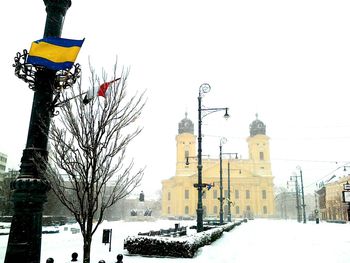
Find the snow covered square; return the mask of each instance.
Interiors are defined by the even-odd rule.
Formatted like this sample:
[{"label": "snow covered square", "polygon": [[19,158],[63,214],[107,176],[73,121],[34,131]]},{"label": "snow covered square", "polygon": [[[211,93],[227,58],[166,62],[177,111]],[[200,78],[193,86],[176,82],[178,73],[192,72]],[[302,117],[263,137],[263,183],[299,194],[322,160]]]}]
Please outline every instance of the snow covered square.
[{"label": "snow covered square", "polygon": [[[194,258],[187,258],[149,257],[129,255],[127,251],[122,248],[125,237],[136,235],[140,232],[164,228],[173,227],[175,223],[185,226],[195,225],[195,221],[160,220],[153,222],[131,222],[119,221],[109,222],[105,221],[94,236],[92,247],[91,262],[97,262],[102,259],[107,262],[116,262],[117,254],[124,254],[123,263],[148,263],[180,262],[203,263],[209,262],[228,263],[254,263],[258,262],[279,263],[306,262],[329,263],[350,263],[350,251],[349,247],[350,241],[350,224],[341,224],[321,222],[317,225],[314,221],[310,221],[305,224],[290,220],[255,219],[242,224],[228,232],[224,232],[223,236],[212,244],[200,248]],[[71,253],[76,252],[82,257],[82,239],[80,233],[73,233],[70,228],[76,228],[76,225],[60,226],[60,232],[55,234],[42,234],[42,245],[41,262],[45,262],[48,257],[53,257],[56,262],[69,262]],[[111,252],[109,252],[109,245],[102,244],[102,235],[103,229],[113,229]],[[1,235],[0,240],[0,262],[4,260],[6,250],[8,235]]]}]

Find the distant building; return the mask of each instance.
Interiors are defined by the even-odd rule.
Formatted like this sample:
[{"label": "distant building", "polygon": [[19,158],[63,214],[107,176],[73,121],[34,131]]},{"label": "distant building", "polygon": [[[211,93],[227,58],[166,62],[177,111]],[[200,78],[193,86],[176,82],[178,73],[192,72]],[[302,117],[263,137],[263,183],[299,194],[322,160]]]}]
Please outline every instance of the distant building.
[{"label": "distant building", "polygon": [[0,152],[0,174],[5,172],[6,170],[7,159],[7,155],[5,154]]},{"label": "distant building", "polygon": [[19,175],[19,171],[9,170],[11,171],[0,173],[0,215],[3,216],[7,216],[12,215],[13,204],[11,200],[12,191],[10,186],[12,181]]},{"label": "distant building", "polygon": [[337,181],[331,183],[321,184],[321,187],[316,191],[318,198],[319,215],[321,220],[344,220],[349,221],[348,214],[347,215],[348,204],[344,203],[342,197],[343,185],[350,181],[350,175],[338,179]]},{"label": "distant building", "polygon": [[[302,211],[302,205],[301,194],[300,192],[298,200],[300,205],[297,205],[296,191],[283,191],[276,195],[275,199],[276,211],[276,217],[283,219],[297,219],[297,207],[299,207],[300,218],[302,219],[303,212]],[[305,204],[305,211],[307,219],[305,220],[314,220],[315,200],[315,196],[312,194],[305,194],[304,198]]]},{"label": "distant building", "polygon": [[[273,176],[272,175],[270,159],[269,138],[266,134],[266,128],[265,124],[257,118],[250,125],[250,135],[247,139],[249,154],[249,159],[229,159],[226,154],[222,160],[223,174],[223,196],[228,197],[228,163],[230,163],[230,181],[231,213],[232,217],[244,217],[248,216],[261,217],[272,217],[275,213]],[[177,146],[176,159],[176,171],[175,176],[162,181],[162,217],[196,217],[196,213],[198,197],[198,192],[194,185],[198,183],[197,164],[196,155],[197,157],[196,142],[196,137],[194,134],[194,123],[188,118],[186,114],[179,124],[176,139]],[[204,183],[215,184],[210,190],[206,189],[203,194],[203,204],[204,216],[211,216],[218,217],[220,212],[219,187],[220,164],[219,159],[215,159],[203,158],[202,162],[203,166],[202,174]],[[228,206],[227,198],[224,202],[224,217],[227,218]],[[187,164],[186,160],[187,157],[191,158]]]},{"label": "distant building", "polygon": [[152,212],[148,215],[153,217],[151,218],[156,218],[160,217],[160,200],[154,200],[148,199],[143,193],[143,201],[140,197],[142,196],[133,196],[119,200],[119,201],[108,209],[105,214],[105,218],[108,220],[120,220],[118,219],[128,220],[132,219],[132,214],[134,211],[139,215],[139,219],[145,218],[143,219],[147,222],[147,217],[145,217],[145,211]]}]

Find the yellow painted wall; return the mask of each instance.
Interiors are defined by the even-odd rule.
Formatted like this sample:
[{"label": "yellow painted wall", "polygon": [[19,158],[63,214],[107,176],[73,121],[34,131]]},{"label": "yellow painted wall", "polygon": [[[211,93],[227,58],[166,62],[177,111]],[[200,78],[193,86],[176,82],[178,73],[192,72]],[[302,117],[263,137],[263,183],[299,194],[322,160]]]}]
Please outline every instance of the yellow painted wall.
[{"label": "yellow painted wall", "polygon": [[[234,159],[228,160],[223,156],[222,164],[223,170],[223,197],[227,191],[228,179],[228,162],[230,162],[230,191],[232,203],[231,212],[232,217],[244,217],[249,207],[252,214],[256,217],[271,217],[275,214],[274,207],[273,177],[271,170],[269,142],[269,136],[258,134],[254,136],[247,138],[249,153],[249,159]],[[197,158],[189,158],[189,165],[186,165],[185,150],[190,157],[197,156],[196,140],[196,136],[190,133],[184,133],[176,136],[177,150],[176,157],[176,175],[162,182],[162,216],[167,217],[180,217],[187,216],[196,217],[198,194],[197,188],[193,186],[198,181],[197,170]],[[220,190],[219,186],[220,180],[220,165],[218,159],[207,159],[203,156],[203,183],[215,183],[215,187],[210,190],[205,190],[203,201],[203,206],[206,216],[219,216],[220,208],[219,196]],[[235,197],[235,191],[239,191],[239,198]],[[249,190],[249,199],[245,194]],[[227,206],[227,201],[224,201],[224,207]],[[216,191],[217,198],[213,198]]]}]

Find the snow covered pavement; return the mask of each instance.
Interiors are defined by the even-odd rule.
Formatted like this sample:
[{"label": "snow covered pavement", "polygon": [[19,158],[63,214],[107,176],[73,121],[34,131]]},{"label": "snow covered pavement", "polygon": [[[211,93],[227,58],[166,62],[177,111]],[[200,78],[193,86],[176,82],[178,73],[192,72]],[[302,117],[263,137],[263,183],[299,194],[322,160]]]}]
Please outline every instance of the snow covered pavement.
[{"label": "snow covered pavement", "polygon": [[[297,262],[338,263],[350,263],[350,224],[321,223],[307,222],[307,224],[299,223],[293,220],[279,220],[257,219],[242,224],[229,232],[225,232],[221,238],[210,245],[202,247],[194,258],[181,259],[177,258],[156,258],[136,256],[129,256],[127,251],[123,249],[123,240],[129,235],[135,235],[139,232],[173,227],[176,222],[182,225],[194,225],[195,221],[175,221],[161,220],[154,222],[104,222],[94,237],[91,259],[91,263],[98,262],[101,258],[108,262],[116,262],[116,254],[124,254],[124,263],[150,263],[179,262],[204,263],[208,262],[229,263],[293,263]],[[76,251],[82,257],[82,239],[80,234],[75,234],[61,226],[59,234],[42,234],[42,252],[41,261],[45,262],[48,257],[53,257],[56,263],[64,263],[69,261],[71,253]],[[102,230],[113,228],[112,245],[112,251],[109,253],[109,245],[102,244]],[[0,236],[0,262],[3,262],[6,250],[8,236]]]}]

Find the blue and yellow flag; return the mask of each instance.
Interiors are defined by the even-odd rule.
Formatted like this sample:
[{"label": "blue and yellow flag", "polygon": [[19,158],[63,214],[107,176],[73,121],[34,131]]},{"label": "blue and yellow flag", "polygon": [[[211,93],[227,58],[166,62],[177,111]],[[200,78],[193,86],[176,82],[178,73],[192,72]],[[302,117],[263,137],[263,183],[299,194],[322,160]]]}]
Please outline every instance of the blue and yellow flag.
[{"label": "blue and yellow flag", "polygon": [[27,59],[27,63],[29,64],[46,67],[51,70],[61,70],[68,69],[72,67],[79,52],[84,40],[77,40],[67,39],[55,37],[47,37],[40,40],[34,41],[31,46]]}]

